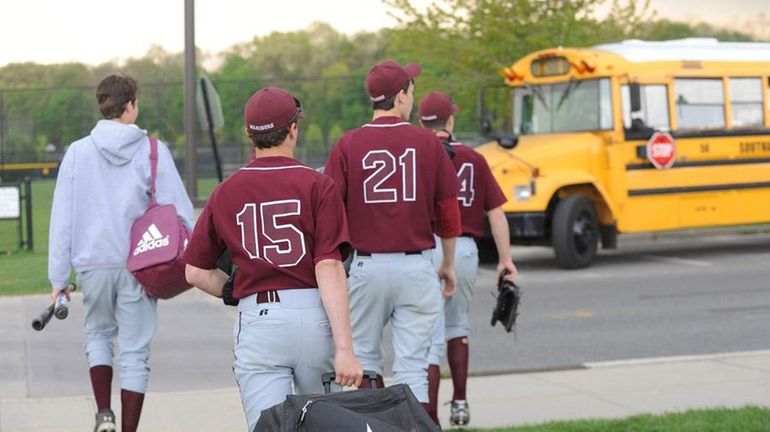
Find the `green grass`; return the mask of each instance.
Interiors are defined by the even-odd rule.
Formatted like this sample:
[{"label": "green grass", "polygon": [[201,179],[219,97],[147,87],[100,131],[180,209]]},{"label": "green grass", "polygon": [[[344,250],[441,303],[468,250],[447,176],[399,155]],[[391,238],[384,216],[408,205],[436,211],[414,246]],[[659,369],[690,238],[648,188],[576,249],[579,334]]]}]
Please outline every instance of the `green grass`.
[{"label": "green grass", "polygon": [[[656,416],[650,415],[641,415],[615,420],[587,420],[551,422],[539,425],[496,429],[463,429],[467,432],[616,432],[620,431],[637,432],[723,432],[730,431],[751,432],[770,431],[770,408],[764,407],[749,406],[739,409],[726,409],[694,410],[681,413],[674,413]],[[510,408],[515,412],[515,407]]]},{"label": "green grass", "polygon": [[[47,276],[48,227],[54,186],[54,180],[37,180],[32,182],[32,193],[33,239],[34,247],[32,252],[24,251],[0,255],[0,295],[9,295],[39,293],[45,293],[51,291]],[[0,248],[5,250],[15,248],[18,241],[17,221],[0,221]]]},{"label": "green grass", "polygon": [[531,426],[525,426],[497,429],[466,429],[467,432],[613,432],[621,431],[636,432],[721,432],[732,431],[749,432],[770,431],[770,408],[753,406],[749,406],[742,408],[730,409],[724,408],[704,410],[696,410],[660,415],[639,415],[616,420],[585,420],[552,422]]},{"label": "green grass", "polygon": [[[48,235],[52,198],[55,184],[54,180],[45,179],[32,181],[32,197],[33,235],[34,247],[32,252],[24,251],[0,254],[0,295],[17,295],[41,293],[46,293],[50,291],[50,287],[47,276],[47,259]],[[0,250],[9,250],[17,248],[18,240],[18,229],[16,221],[2,220],[0,224]],[[199,179],[198,184],[199,195],[206,198],[218,181],[214,179]]]}]

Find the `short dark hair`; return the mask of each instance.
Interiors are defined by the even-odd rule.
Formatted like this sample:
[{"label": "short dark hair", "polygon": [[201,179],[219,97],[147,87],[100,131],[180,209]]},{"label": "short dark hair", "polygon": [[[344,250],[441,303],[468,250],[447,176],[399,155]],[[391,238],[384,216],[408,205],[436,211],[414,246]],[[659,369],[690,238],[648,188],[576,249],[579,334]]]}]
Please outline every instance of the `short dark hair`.
[{"label": "short dark hair", "polygon": [[446,119],[437,119],[428,121],[422,120],[421,121],[424,127],[431,130],[438,131],[446,128],[448,120],[448,118]]},{"label": "short dark hair", "polygon": [[281,145],[288,135],[290,127],[294,124],[298,124],[298,120],[294,120],[284,127],[268,133],[258,133],[252,130],[247,130],[247,134],[253,145],[260,149],[265,149]]},{"label": "short dark hair", "polygon": [[96,95],[100,111],[102,115],[105,119],[112,119],[121,117],[124,112],[126,103],[135,102],[139,95],[138,82],[129,76],[121,74],[113,74],[104,78],[98,85]]},{"label": "short dark hair", "polygon": [[[372,102],[372,106],[373,110],[389,110],[395,107],[395,99],[398,93],[390,97],[384,99],[380,101]],[[402,88],[401,91],[407,92],[410,85],[414,83],[414,79],[408,79]]]}]

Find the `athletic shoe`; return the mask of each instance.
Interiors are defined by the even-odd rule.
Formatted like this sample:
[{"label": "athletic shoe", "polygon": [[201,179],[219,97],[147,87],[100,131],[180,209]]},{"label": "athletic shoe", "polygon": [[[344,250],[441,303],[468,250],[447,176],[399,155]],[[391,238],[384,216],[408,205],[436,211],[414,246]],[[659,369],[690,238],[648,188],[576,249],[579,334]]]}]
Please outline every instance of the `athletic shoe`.
[{"label": "athletic shoe", "polygon": [[108,409],[103,409],[96,414],[95,419],[95,425],[94,432],[116,432],[116,421],[115,416],[112,410]]},{"label": "athletic shoe", "polygon": [[465,400],[451,401],[451,409],[450,424],[457,426],[467,425],[470,420],[469,406]]}]

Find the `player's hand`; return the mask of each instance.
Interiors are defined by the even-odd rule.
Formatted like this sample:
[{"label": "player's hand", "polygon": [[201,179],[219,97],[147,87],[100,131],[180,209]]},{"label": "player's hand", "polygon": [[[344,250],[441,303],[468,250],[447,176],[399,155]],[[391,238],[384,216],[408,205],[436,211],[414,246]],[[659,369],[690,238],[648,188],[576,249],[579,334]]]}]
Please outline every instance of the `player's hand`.
[{"label": "player's hand", "polygon": [[454,267],[449,267],[442,265],[438,271],[438,275],[440,279],[444,284],[442,291],[442,295],[444,299],[448,299],[454,295],[456,291],[456,276],[455,272]]},{"label": "player's hand", "polygon": [[509,274],[508,274],[503,278],[509,281],[514,282],[518,276],[518,271],[514,263],[510,259],[506,261],[500,261],[497,266],[497,275],[501,274],[504,270],[508,270]]},{"label": "player's hand", "polygon": [[51,295],[53,301],[56,301],[59,295],[63,293],[68,301],[72,300],[71,299],[71,292],[69,288],[69,286],[66,287],[59,290],[55,289],[52,290]]},{"label": "player's hand", "polygon": [[337,349],[335,355],[335,373],[336,377],[335,382],[339,385],[344,387],[351,386],[360,386],[363,375],[363,369],[359,361],[354,354],[352,348],[347,348],[345,349]]}]

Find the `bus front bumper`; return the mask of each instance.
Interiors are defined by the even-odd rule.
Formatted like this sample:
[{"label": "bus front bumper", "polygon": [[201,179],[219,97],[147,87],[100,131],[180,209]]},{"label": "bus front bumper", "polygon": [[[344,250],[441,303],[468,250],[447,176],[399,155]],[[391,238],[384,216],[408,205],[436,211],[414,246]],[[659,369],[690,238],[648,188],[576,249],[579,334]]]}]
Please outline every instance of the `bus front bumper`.
[{"label": "bus front bumper", "polygon": [[511,240],[515,243],[519,238],[528,239],[543,238],[545,235],[545,212],[532,212],[530,213],[506,213],[506,217],[509,225]]},{"label": "bus front bumper", "polygon": [[[523,213],[505,213],[509,228],[510,236],[512,244],[539,244],[546,240],[546,216],[545,212],[527,212]],[[491,232],[487,218],[486,222],[485,239],[492,240]]]}]

